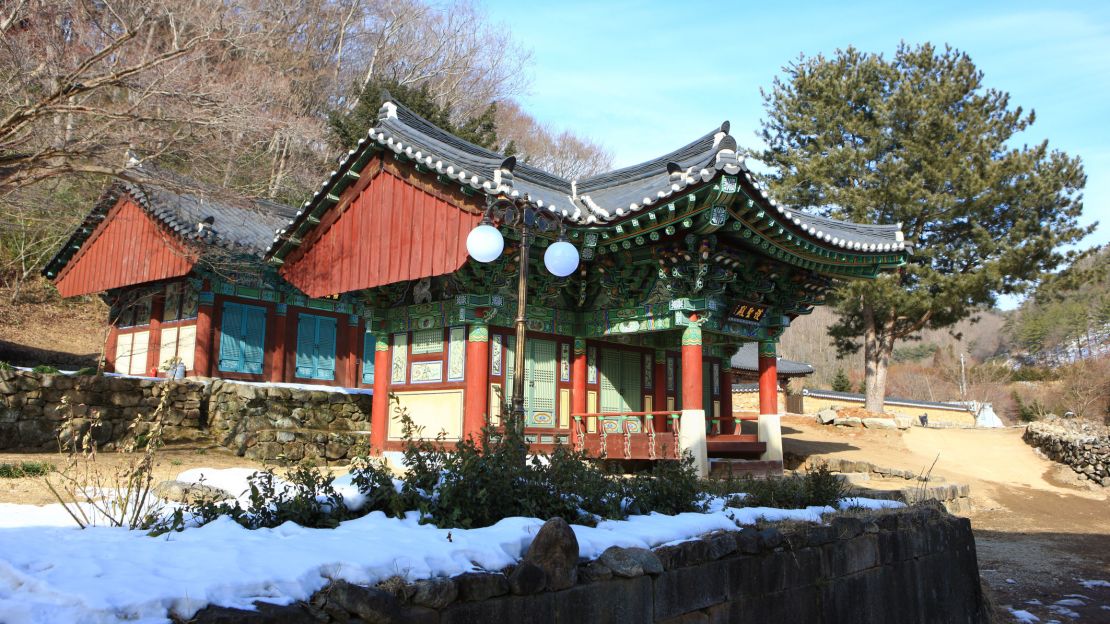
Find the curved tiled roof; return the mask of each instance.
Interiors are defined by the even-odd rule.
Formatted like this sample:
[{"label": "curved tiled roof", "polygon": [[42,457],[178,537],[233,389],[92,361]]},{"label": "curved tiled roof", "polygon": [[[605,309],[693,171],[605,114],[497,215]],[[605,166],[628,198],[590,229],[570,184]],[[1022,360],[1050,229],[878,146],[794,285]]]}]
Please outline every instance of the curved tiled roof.
[{"label": "curved tiled roof", "polygon": [[[297,213],[294,208],[262,199],[246,199],[232,196],[226,192],[144,164],[127,171],[129,180],[119,180],[112,184],[67,243],[47,264],[42,273],[48,277],[56,276],[77,252],[120,198],[125,195],[134,200],[144,211],[153,216],[184,240],[220,247],[233,252],[261,257],[265,255],[275,229],[284,226]],[[198,226],[208,218],[212,222],[202,229]]]},{"label": "curved tiled roof", "polygon": [[[747,342],[741,345],[730,361],[730,368],[740,370],[752,372],[758,372],[758,344],[754,342]],[[776,373],[781,376],[803,376],[813,374],[815,370],[812,365],[783,358],[777,358]]]},{"label": "curved tiled roof", "polygon": [[376,125],[341,159],[339,168],[332,172],[312,198],[307,200],[293,221],[277,231],[269,252],[276,253],[283,245],[283,236],[298,226],[329,193],[333,197],[338,184],[368,149],[387,149],[461,185],[487,195],[528,196],[538,207],[558,216],[571,225],[588,226],[610,223],[655,204],[666,203],[689,188],[705,185],[723,173],[741,176],[753,193],[806,236],[833,247],[875,253],[904,250],[905,246],[899,226],[855,224],[813,215],[771,201],[737,152],[736,140],[728,134],[729,122],[670,153],[643,163],[586,178],[569,180],[524,163],[505,168],[505,155],[480,147],[433,125],[409,109],[391,100],[382,105]]}]

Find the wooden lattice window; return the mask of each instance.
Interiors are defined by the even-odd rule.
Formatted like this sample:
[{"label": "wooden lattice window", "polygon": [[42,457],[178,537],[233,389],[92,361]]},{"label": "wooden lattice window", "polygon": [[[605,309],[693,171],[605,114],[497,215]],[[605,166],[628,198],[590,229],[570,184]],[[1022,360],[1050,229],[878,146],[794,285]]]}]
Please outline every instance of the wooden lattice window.
[{"label": "wooden lattice window", "polygon": [[600,376],[601,412],[637,412],[642,410],[641,381],[641,358],[638,352],[603,349],[601,355]]},{"label": "wooden lattice window", "polygon": [[442,353],[443,349],[443,331],[439,329],[414,331],[412,334],[412,354],[418,354]]}]

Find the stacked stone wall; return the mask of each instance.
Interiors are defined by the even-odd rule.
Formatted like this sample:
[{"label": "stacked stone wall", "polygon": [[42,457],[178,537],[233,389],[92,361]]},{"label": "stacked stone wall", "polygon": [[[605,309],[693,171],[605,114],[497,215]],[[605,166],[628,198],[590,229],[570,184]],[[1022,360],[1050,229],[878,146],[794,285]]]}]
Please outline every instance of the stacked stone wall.
[{"label": "stacked stone wall", "polygon": [[1091,422],[1072,419],[1056,419],[1048,422],[1035,422],[1028,425],[1023,437],[1026,442],[1038,449],[1048,458],[1071,467],[1078,475],[1080,479],[1110,488],[1110,428]]},{"label": "stacked stone wall", "polygon": [[369,441],[371,394],[231,382],[215,379],[189,379],[181,381],[101,375],[44,374],[18,369],[1,369],[0,374],[0,451],[57,451],[59,440],[83,435],[95,422],[92,435],[100,448],[110,450],[129,437],[147,434],[164,391],[170,394],[162,416],[163,437],[166,442],[213,441],[251,459],[298,461],[302,459],[344,460],[352,457]]},{"label": "stacked stone wall", "polygon": [[306,459],[344,460],[352,457],[369,441],[372,395],[241,383],[214,380],[210,387],[208,432],[218,443],[252,459],[298,461]]},{"label": "stacked stone wall", "polygon": [[170,382],[99,375],[81,376],[42,374],[16,369],[1,369],[0,374],[0,450],[58,450],[59,434],[64,439],[81,436],[92,426],[92,436],[101,448],[110,449],[131,436],[146,434],[165,391],[169,393],[162,419],[164,439],[172,441],[202,437],[205,408],[205,384],[193,381]]},{"label": "stacked stone wall", "polygon": [[259,603],[259,612],[209,606],[190,621],[200,624],[242,624],[281,621],[327,623],[354,622],[450,624],[506,622],[530,622],[539,624],[722,623],[802,622],[820,624],[849,623],[990,623],[990,611],[981,589],[974,540],[969,522],[929,507],[870,517],[842,517],[823,525],[713,533],[691,541],[651,550],[610,548],[597,560],[578,564],[577,581],[554,592],[523,581],[528,559],[514,570],[467,573],[459,577],[362,587],[339,581],[319,592],[309,601],[281,607]]}]

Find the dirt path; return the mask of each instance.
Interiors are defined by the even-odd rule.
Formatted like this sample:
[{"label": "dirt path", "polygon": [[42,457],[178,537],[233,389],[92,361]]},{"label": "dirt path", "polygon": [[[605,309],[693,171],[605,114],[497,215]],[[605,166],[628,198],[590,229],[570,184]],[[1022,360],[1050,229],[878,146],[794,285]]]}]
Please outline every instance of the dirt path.
[{"label": "dirt path", "polygon": [[1022,429],[974,430],[914,428],[905,432],[846,428],[817,425],[811,418],[790,416],[783,420],[786,453],[804,457],[824,456],[866,461],[879,465],[925,473],[933,465],[932,472],[952,482],[969,484],[975,510],[969,515],[975,528],[981,573],[998,605],[1027,610],[1044,621],[1110,622],[1110,587],[1083,587],[1081,580],[1110,580],[1110,492],[1081,483],[1070,469],[1043,458],[1021,440]]}]

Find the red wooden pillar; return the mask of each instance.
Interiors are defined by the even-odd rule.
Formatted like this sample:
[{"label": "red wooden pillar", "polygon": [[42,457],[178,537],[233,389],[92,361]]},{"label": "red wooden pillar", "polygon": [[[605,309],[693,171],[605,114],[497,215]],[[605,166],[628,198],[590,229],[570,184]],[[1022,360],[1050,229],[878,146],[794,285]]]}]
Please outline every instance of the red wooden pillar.
[{"label": "red wooden pillar", "polygon": [[270,325],[271,337],[269,342],[272,346],[269,365],[270,372],[268,381],[275,382],[284,382],[285,378],[287,334],[287,304],[279,303],[274,306],[275,313],[274,322]]},{"label": "red wooden pillar", "polygon": [[194,373],[198,376],[207,377],[212,375],[211,361],[215,358],[215,342],[213,337],[214,329],[213,325],[214,307],[214,292],[200,292],[196,324],[196,329],[194,363]]},{"label": "red wooden pillar", "polygon": [[355,315],[349,315],[345,325],[342,367],[343,373],[339,385],[346,387],[354,388],[358,386],[357,370],[359,327],[359,317]]},{"label": "red wooden pillar", "polygon": [[104,347],[104,355],[103,359],[104,363],[103,372],[115,372],[115,361],[118,343],[119,330],[114,319],[110,319],[110,323],[109,330]]},{"label": "red wooden pillar", "polygon": [[769,415],[778,414],[777,361],[775,346],[775,342],[760,342],[758,353],[759,381],[759,402],[761,415]]},{"label": "red wooden pillar", "polygon": [[733,421],[732,402],[732,376],[726,363],[729,360],[723,360],[720,366],[719,383],[720,392],[719,397],[721,413],[720,418],[722,433],[729,434],[740,434],[738,423]]},{"label": "red wooden pillar", "polygon": [[387,431],[390,415],[389,394],[391,371],[389,336],[385,333],[376,335],[375,346],[375,371],[371,421],[371,444],[374,451],[380,453],[384,450],[387,437]]},{"label": "red wooden pillar", "polygon": [[148,376],[158,376],[161,364],[159,360],[161,339],[161,329],[164,305],[164,297],[160,294],[153,294],[151,303],[149,323],[149,333],[145,371]]},{"label": "red wooden pillar", "polygon": [[[653,376],[654,386],[652,389],[653,401],[653,411],[665,411],[667,407],[666,374],[666,352],[663,350],[654,350]],[[667,430],[667,416],[663,415],[658,415],[653,417],[654,430],[658,433],[663,432]]]},{"label": "red wooden pillar", "polygon": [[702,334],[696,315],[691,315],[692,324],[686,326],[682,336],[681,347],[682,364],[681,368],[682,384],[682,410],[703,410],[703,385]]},{"label": "red wooden pillar", "polygon": [[585,338],[574,338],[571,378],[572,382],[571,395],[571,414],[585,414],[587,410],[587,352]]},{"label": "red wooden pillar", "polygon": [[466,350],[466,363],[465,372],[466,380],[463,431],[463,438],[472,437],[480,439],[482,429],[486,424],[489,413],[489,373],[490,359],[488,326],[476,324],[470,326]]}]

